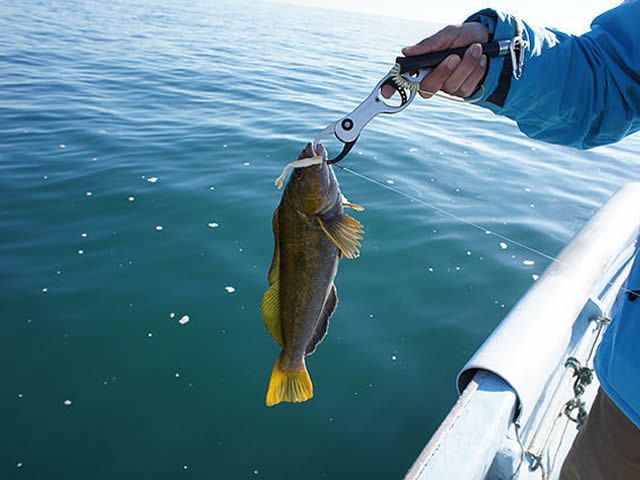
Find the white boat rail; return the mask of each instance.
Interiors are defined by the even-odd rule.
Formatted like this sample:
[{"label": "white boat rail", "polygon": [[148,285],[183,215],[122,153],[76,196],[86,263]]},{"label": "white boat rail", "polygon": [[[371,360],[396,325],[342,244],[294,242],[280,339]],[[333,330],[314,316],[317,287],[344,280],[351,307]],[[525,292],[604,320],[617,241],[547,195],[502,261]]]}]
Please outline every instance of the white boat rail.
[{"label": "white boat rail", "polygon": [[[406,475],[407,480],[523,479],[557,478],[561,464],[577,432],[575,425],[563,412],[568,400],[576,397],[568,413],[576,417],[581,400],[586,414],[597,391],[597,380],[579,396],[574,391],[574,370],[592,365],[594,352],[615,300],[628,275],[632,260],[636,254],[640,219],[640,183],[629,183],[613,196],[582,229],[508,314],[464,367],[458,376],[458,388],[462,395]],[[581,372],[589,377],[588,367]]]}]

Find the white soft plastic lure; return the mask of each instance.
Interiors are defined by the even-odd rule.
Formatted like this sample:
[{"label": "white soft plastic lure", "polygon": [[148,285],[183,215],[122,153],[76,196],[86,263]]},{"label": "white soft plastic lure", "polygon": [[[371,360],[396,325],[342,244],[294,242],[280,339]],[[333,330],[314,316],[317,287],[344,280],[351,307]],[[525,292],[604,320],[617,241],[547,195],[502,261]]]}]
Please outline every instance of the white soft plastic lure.
[{"label": "white soft plastic lure", "polygon": [[309,167],[309,166],[321,164],[324,160],[325,157],[315,154],[313,157],[300,159],[286,164],[282,172],[279,177],[274,181],[275,185],[278,189],[282,188],[287,175],[289,170],[291,169]]}]

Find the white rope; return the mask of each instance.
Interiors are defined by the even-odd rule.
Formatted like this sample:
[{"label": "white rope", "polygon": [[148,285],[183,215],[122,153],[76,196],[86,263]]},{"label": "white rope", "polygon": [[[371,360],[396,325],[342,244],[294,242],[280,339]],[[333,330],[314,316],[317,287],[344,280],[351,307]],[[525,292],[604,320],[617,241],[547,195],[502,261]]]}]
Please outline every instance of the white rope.
[{"label": "white rope", "polygon": [[556,466],[561,445],[563,444],[570,422],[570,419],[567,417],[565,417],[565,424],[559,441],[558,446],[553,457],[548,473],[550,475],[552,475],[554,471]]},{"label": "white rope", "polygon": [[517,467],[512,474],[509,480],[514,480],[518,477],[523,463],[524,463],[525,453],[525,449],[521,439],[520,434],[521,425],[517,419],[514,423],[514,425],[516,440],[520,448],[520,457],[519,462]]},{"label": "white rope", "polygon": [[[540,469],[542,480],[549,480],[552,476],[557,464],[558,457],[561,447],[565,440],[568,428],[571,422],[576,422],[579,430],[582,426],[579,420],[577,423],[569,414],[567,409],[568,405],[576,400],[580,400],[582,393],[576,394],[574,386],[574,397],[561,405],[557,414],[553,421],[537,454],[533,450],[535,441],[537,437],[537,433],[531,441],[528,449],[525,448],[521,439],[518,433],[518,425],[516,425],[516,438],[522,452],[521,460],[512,478],[513,479],[519,471],[525,456],[533,460],[530,465],[530,471],[534,471]],[[585,363],[587,367],[605,325],[611,321],[606,317],[597,317],[594,319],[598,324],[596,335],[592,343],[589,354]],[[554,452],[552,457],[550,457],[550,449],[552,437],[556,430],[558,423],[561,419],[565,422]],[[591,383],[591,379],[585,382],[585,388]],[[570,382],[576,375],[579,369],[576,369],[574,376],[570,377]],[[565,364],[566,368],[570,364]],[[571,359],[576,357],[568,357]]]}]

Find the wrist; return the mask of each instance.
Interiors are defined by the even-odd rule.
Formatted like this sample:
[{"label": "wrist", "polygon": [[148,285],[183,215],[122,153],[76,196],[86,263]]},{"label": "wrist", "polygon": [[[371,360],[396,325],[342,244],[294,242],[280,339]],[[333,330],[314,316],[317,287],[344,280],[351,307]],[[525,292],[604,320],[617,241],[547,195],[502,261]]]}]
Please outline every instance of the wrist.
[{"label": "wrist", "polygon": [[470,16],[465,22],[479,22],[486,26],[489,32],[490,40],[495,41],[520,39],[520,46],[515,53],[516,66],[513,62],[511,55],[503,56],[492,59],[487,65],[487,70],[482,84],[485,88],[485,97],[478,103],[495,111],[504,107],[510,90],[512,78],[519,79],[521,75],[526,46],[526,42],[522,42],[523,37],[526,41],[527,32],[522,22],[515,17],[492,9],[484,9]]},{"label": "wrist", "polygon": [[486,27],[489,34],[489,41],[493,41],[495,34],[498,22],[498,15],[496,11],[492,9],[483,9],[467,18],[463,23],[468,23],[475,22],[483,24]]}]

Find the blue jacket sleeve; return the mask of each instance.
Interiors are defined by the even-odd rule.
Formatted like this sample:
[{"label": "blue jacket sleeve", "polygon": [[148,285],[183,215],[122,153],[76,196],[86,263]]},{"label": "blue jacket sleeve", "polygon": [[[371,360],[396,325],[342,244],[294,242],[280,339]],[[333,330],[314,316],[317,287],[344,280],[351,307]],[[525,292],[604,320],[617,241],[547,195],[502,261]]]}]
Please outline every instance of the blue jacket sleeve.
[{"label": "blue jacket sleeve", "polygon": [[[551,143],[562,144],[584,149],[615,142],[640,129],[640,27],[640,0],[628,0],[619,6],[600,15],[592,22],[590,31],[580,36],[572,36],[553,29],[538,28],[520,21],[524,39],[529,43],[522,53],[525,57],[524,71],[520,79],[509,78],[511,60],[504,57],[491,60],[484,84],[484,96],[478,104],[516,121],[519,127],[527,136]],[[471,16],[467,21],[481,21],[486,25],[496,40],[513,38],[519,20],[509,15],[488,9]]]}]

